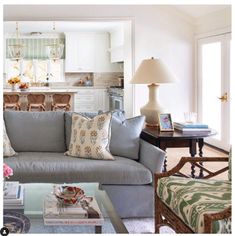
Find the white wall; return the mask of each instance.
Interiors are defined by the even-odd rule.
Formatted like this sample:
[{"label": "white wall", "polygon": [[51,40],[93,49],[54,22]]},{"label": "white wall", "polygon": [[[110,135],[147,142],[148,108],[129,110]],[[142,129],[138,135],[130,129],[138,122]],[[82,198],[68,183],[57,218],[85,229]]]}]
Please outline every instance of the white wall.
[{"label": "white wall", "polygon": [[[4,6],[4,20],[53,20],[63,20],[82,19],[121,18],[132,19],[134,28],[133,30],[134,34],[134,72],[143,59],[153,57],[160,58],[168,65],[178,78],[178,83],[169,85],[162,85],[160,88],[160,98],[163,106],[167,107],[170,113],[172,113],[173,120],[178,120],[183,119],[183,112],[191,110],[193,105],[193,93],[194,89],[193,78],[194,73],[193,69],[194,61],[194,27],[183,17],[171,7],[167,6],[148,5],[130,6],[112,5],[114,6],[86,6],[82,5],[66,6],[67,5],[59,6],[51,5],[42,6],[30,6],[30,8],[25,6]],[[148,99],[147,86],[136,86],[134,93],[135,100],[134,105],[135,114],[139,114],[139,109]]]},{"label": "white wall", "polygon": [[197,18],[195,22],[195,34],[197,35],[202,34],[206,34],[210,33],[214,34],[215,31],[226,29],[230,30],[231,26],[231,7],[230,7],[225,8],[225,9],[211,13],[201,17]]}]

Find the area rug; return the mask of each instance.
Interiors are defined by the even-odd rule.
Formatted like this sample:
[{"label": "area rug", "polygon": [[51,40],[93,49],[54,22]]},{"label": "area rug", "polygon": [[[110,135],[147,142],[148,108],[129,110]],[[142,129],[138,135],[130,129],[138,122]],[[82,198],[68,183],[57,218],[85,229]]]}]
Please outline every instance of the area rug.
[{"label": "area rug", "polygon": [[[80,233],[93,234],[94,232],[94,227],[90,226],[44,226],[43,224],[43,220],[41,219],[31,219],[31,227],[29,233],[36,234],[82,234]],[[154,222],[153,218],[131,218],[127,219],[123,219],[123,223],[124,223],[127,229],[130,234],[150,234],[154,233]],[[102,233],[107,234],[115,234],[115,231],[110,221],[106,219],[105,218],[105,222],[102,228]],[[160,233],[163,234],[171,234],[175,232],[170,228],[166,226],[160,228]]]}]

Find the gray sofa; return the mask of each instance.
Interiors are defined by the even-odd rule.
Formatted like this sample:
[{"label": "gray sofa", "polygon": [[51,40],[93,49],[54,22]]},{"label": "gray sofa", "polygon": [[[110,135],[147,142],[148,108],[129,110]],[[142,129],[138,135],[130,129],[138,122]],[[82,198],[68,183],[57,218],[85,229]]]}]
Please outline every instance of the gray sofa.
[{"label": "gray sofa", "polygon": [[[161,171],[165,155],[165,153],[156,147],[140,139],[134,141],[139,149],[136,160],[120,156],[115,156],[115,161],[105,160],[94,160],[65,156],[64,153],[68,148],[71,129],[71,121],[72,113],[64,112],[22,112],[4,111],[4,119],[7,132],[13,148],[19,155],[12,157],[4,157],[4,162],[13,168],[15,174],[9,179],[12,181],[19,181],[23,183],[38,182],[42,183],[46,182],[57,183],[94,182],[99,182],[107,192],[117,211],[121,217],[153,217],[153,194],[154,190],[153,185],[153,173]],[[119,146],[122,140],[112,140],[112,146]],[[119,132],[112,129],[112,132]]]}]

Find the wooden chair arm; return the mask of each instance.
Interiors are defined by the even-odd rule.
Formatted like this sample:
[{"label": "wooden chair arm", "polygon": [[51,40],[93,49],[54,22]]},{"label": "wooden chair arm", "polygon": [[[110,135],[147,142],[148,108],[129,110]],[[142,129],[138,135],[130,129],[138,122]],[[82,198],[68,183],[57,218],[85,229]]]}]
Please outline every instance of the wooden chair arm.
[{"label": "wooden chair arm", "polygon": [[215,172],[210,171],[206,168],[201,165],[200,163],[203,162],[228,162],[229,158],[227,157],[182,157],[177,165],[170,170],[166,172],[160,173],[155,173],[154,175],[155,179],[155,183],[157,183],[157,181],[159,178],[168,177],[177,174],[180,176],[188,178],[192,177],[191,176],[183,174],[180,171],[182,168],[186,163],[190,163],[197,166],[201,168],[209,174],[203,178],[209,178],[215,176],[224,172],[228,170],[229,168],[228,166],[221,169]]}]

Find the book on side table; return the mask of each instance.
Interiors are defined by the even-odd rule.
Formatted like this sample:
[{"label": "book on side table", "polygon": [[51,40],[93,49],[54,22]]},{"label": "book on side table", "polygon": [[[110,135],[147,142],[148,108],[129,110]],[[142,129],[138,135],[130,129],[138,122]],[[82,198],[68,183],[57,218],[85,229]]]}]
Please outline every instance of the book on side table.
[{"label": "book on side table", "polygon": [[44,200],[44,207],[43,211],[44,223],[46,225],[92,225],[96,226],[98,225],[102,225],[104,221],[104,219],[98,205],[96,200],[92,197],[86,197],[80,201],[76,204],[72,205],[66,205],[59,203],[55,196],[51,194],[46,196]]},{"label": "book on side table", "polygon": [[207,124],[197,123],[188,123],[174,122],[174,128],[177,130],[181,131],[183,133],[188,133],[186,134],[193,133],[191,134],[196,133],[200,133],[204,134],[212,132],[211,131],[211,130]]}]

